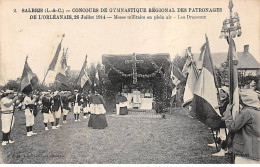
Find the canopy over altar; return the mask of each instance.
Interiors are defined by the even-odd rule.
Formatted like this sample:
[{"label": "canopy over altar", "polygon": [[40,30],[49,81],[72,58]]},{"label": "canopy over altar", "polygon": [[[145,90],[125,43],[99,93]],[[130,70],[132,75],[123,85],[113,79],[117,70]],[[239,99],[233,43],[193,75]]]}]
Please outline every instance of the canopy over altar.
[{"label": "canopy over altar", "polygon": [[113,55],[102,55],[102,63],[105,67],[105,73],[108,77],[111,82],[114,86],[112,91],[117,92],[123,92],[125,97],[127,97],[128,103],[128,108],[149,109],[155,108],[159,112],[167,106],[168,100],[170,95],[168,87],[169,78],[170,74],[170,54],[137,54],[133,54]]}]

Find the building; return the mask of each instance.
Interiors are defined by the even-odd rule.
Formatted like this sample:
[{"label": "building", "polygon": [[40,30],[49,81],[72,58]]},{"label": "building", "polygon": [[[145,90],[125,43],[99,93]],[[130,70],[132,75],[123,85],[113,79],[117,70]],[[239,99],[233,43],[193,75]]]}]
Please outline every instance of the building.
[{"label": "building", "polygon": [[[256,59],[249,51],[249,45],[244,45],[244,51],[242,52],[237,52],[238,66],[238,72],[243,74],[245,76],[251,75],[254,76],[260,75],[260,64]],[[215,67],[220,67],[222,63],[224,63],[227,59],[227,52],[221,52],[217,53],[211,53],[212,55],[213,62]],[[201,69],[202,67],[202,60],[199,60],[200,54],[201,53],[195,53],[194,56],[194,61],[195,61],[198,68]]]}]

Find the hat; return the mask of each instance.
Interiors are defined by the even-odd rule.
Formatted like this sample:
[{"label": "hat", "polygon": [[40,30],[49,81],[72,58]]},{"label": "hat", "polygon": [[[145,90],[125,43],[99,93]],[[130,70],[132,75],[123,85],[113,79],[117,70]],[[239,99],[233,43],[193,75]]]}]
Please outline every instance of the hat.
[{"label": "hat", "polygon": [[258,94],[251,89],[243,89],[242,91],[241,89],[240,96],[242,101],[245,105],[253,107],[260,108],[260,102],[259,104]]},{"label": "hat", "polygon": [[79,91],[75,89],[74,92],[78,92]]},{"label": "hat", "polygon": [[218,90],[222,90],[221,89],[227,93],[229,92],[229,87],[223,86]]}]

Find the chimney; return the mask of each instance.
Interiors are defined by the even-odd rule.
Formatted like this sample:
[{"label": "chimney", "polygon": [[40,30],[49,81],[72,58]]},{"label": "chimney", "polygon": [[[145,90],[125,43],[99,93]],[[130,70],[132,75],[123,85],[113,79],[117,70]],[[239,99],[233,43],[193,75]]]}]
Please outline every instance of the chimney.
[{"label": "chimney", "polygon": [[249,45],[244,45],[244,53],[247,53],[249,50]]}]

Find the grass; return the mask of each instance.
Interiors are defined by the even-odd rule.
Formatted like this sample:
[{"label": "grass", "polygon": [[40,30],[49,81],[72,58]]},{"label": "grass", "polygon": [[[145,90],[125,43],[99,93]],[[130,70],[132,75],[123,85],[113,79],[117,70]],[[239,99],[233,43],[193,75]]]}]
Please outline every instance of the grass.
[{"label": "grass", "polygon": [[30,137],[26,136],[24,112],[17,112],[15,115],[16,120],[14,128],[12,132],[12,138],[16,141],[13,145],[8,145],[4,147],[0,146],[1,149],[0,160],[4,163],[18,164],[23,163],[30,164],[34,163],[45,164],[74,164],[79,163],[100,164],[108,164],[112,163],[117,164],[163,164],[167,163],[172,164],[177,164],[204,163],[211,164],[228,163],[225,157],[215,157],[211,156],[216,150],[207,146],[208,143],[212,143],[213,139],[207,127],[198,121],[188,117],[185,110],[179,110],[166,115],[166,119],[162,119],[157,117],[150,117],[118,116],[111,114],[107,114],[108,128],[101,130],[96,130],[88,128],[88,119],[81,119],[81,122],[73,122],[73,113],[69,113],[68,120],[68,124],[63,124],[61,128],[57,130],[44,131],[43,117],[40,112],[36,118],[34,130],[38,135]]}]

